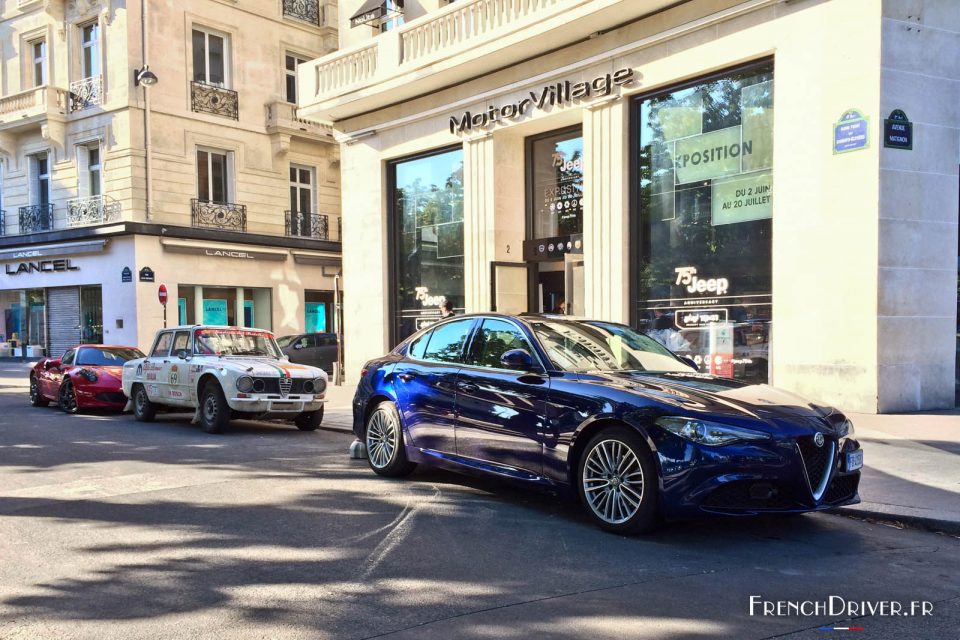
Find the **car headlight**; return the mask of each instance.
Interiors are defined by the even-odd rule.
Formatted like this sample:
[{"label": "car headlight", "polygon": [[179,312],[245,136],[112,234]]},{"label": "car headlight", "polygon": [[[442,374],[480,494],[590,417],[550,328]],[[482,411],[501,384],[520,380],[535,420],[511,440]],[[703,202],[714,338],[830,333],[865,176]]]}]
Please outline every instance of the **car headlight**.
[{"label": "car headlight", "polygon": [[236,386],[237,390],[244,393],[248,393],[253,390],[253,379],[248,376],[243,376],[238,378],[236,382]]},{"label": "car headlight", "polygon": [[322,394],[325,392],[327,385],[326,379],[320,377],[313,380],[314,392],[317,394]]},{"label": "car headlight", "polygon": [[837,432],[839,437],[851,437],[855,435],[855,431],[853,423],[849,419],[845,419],[837,428]]},{"label": "car headlight", "polygon": [[85,379],[90,382],[96,382],[98,379],[98,375],[94,371],[87,369],[82,369],[77,373]]},{"label": "car headlight", "polygon": [[753,441],[770,439],[770,435],[766,433],[743,428],[693,418],[668,416],[659,418],[656,422],[657,425],[674,434],[696,443],[714,446],[725,445],[740,441]]}]

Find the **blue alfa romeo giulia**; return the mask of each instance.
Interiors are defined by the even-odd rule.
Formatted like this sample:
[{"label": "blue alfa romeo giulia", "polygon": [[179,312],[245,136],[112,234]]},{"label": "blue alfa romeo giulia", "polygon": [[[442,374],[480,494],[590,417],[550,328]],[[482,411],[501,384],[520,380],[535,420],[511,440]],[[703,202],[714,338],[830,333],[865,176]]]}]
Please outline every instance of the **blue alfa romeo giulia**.
[{"label": "blue alfa romeo giulia", "polygon": [[766,385],[753,385],[697,373],[692,364],[627,326],[608,322],[570,319],[562,316],[481,314],[455,317],[420,330],[385,356],[366,363],[353,403],[355,433],[364,444],[372,471],[384,476],[408,475],[418,463],[506,478],[529,484],[576,492],[592,519],[602,528],[621,534],[647,531],[661,520],[699,515],[808,512],[857,502],[862,454],[849,419],[833,408],[818,406]]}]

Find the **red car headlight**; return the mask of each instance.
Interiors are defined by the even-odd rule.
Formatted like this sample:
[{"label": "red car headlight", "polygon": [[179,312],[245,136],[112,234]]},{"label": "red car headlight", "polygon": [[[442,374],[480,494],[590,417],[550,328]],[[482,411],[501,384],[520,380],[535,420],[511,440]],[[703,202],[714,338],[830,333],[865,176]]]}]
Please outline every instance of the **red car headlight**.
[{"label": "red car headlight", "polygon": [[77,374],[85,379],[90,382],[95,382],[98,380],[98,376],[96,372],[88,369],[81,369]]}]

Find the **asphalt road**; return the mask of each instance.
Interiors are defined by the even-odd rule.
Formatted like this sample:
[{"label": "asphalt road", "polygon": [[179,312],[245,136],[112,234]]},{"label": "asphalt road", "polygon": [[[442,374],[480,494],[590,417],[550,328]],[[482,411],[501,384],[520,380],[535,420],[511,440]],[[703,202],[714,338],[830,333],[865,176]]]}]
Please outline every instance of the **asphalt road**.
[{"label": "asphalt road", "polygon": [[[858,638],[957,638],[960,627],[960,541],[948,536],[893,528],[826,514],[781,518],[706,520],[669,525],[645,538],[620,538],[592,528],[573,503],[437,471],[419,471],[407,481],[384,481],[345,454],[351,436],[329,431],[305,433],[277,424],[244,422],[224,436],[208,436],[182,418],[141,425],[128,416],[94,415],[66,416],[53,409],[31,409],[22,390],[0,389],[0,638],[534,638],[822,638],[848,633],[817,630],[822,625],[863,626]],[[750,615],[750,595],[770,600],[811,601],[837,596],[854,601],[931,601],[932,616],[774,616]]]}]

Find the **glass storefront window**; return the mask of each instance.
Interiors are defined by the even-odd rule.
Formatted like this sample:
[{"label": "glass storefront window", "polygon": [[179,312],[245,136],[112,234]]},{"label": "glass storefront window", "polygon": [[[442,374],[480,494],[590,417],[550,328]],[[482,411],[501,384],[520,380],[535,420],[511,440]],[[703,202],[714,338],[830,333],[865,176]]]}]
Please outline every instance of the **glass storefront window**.
[{"label": "glass storefront window", "polygon": [[761,382],[768,380],[772,309],[771,304],[772,164],[773,136],[773,63],[765,62],[637,101],[635,116],[639,136],[638,325],[674,352],[692,357],[704,372]]},{"label": "glass storefront window", "polygon": [[411,159],[396,161],[389,164],[390,204],[393,214],[392,242],[394,259],[393,305],[394,313],[394,340],[399,341],[439,318],[439,307],[444,298],[451,303],[455,311],[462,313],[464,306],[463,173],[463,152],[460,148]]},{"label": "glass storefront window", "polygon": [[581,233],[583,217],[583,141],[581,128],[566,131],[532,139],[530,143],[530,169],[532,180],[533,239],[547,238]]},{"label": "glass storefront window", "polygon": [[81,340],[85,344],[103,344],[103,322],[102,287],[98,285],[80,287]]},{"label": "glass storefront window", "polygon": [[[177,288],[177,322],[182,325],[197,324],[240,326],[270,330],[272,324],[271,297],[272,291],[268,288],[239,288],[242,293],[242,310],[238,313],[238,288],[226,286],[188,285],[180,284]],[[200,310],[196,309],[199,300]]]},{"label": "glass storefront window", "polygon": [[22,355],[22,346],[46,347],[46,306],[45,291],[40,289],[0,291],[0,357],[18,356]]}]

